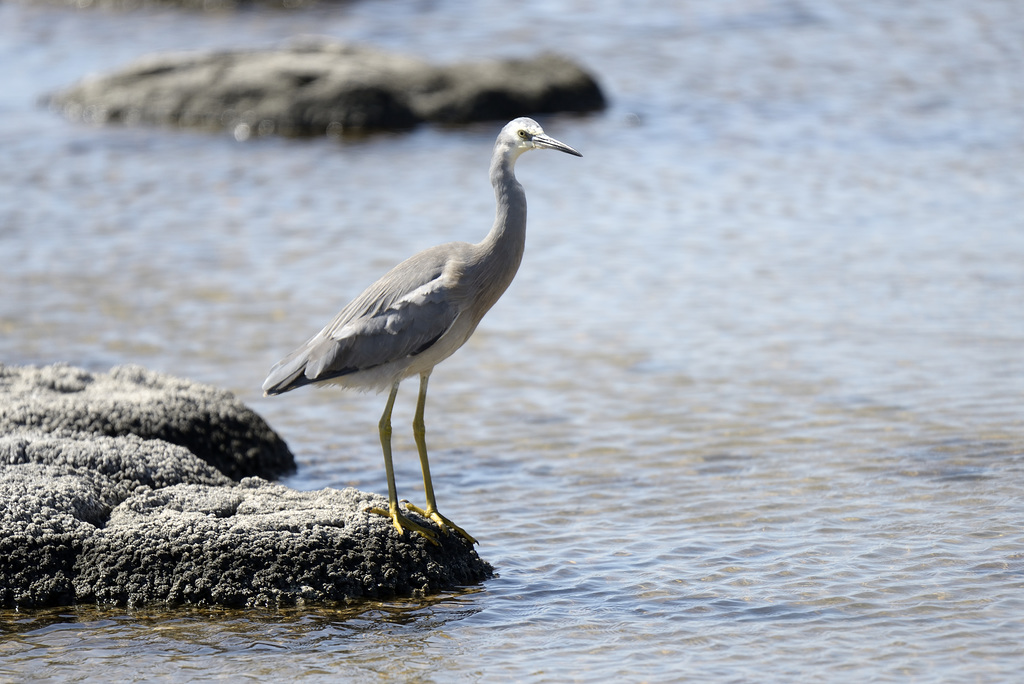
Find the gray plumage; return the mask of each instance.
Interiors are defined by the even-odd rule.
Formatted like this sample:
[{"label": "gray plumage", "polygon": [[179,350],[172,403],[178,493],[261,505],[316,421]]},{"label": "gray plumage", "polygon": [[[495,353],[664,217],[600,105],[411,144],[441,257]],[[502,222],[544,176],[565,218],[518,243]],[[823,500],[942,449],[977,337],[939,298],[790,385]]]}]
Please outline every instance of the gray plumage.
[{"label": "gray plumage", "polygon": [[468,340],[485,314],[511,284],[523,256],[527,214],[525,192],[513,173],[515,162],[522,153],[531,149],[554,149],[582,157],[576,150],[546,135],[536,122],[526,117],[508,122],[496,139],[490,166],[490,177],[496,196],[496,217],[489,234],[479,243],[450,242],[422,251],[393,268],[338,313],[320,332],[273,367],[262,388],[267,395],[279,394],[309,384],[332,384],[364,390],[392,390],[380,427],[389,479],[390,512],[374,511],[390,516],[400,532],[405,525],[434,541],[432,533],[397,512],[390,455],[390,413],[400,381],[415,374],[421,377],[420,399],[414,424],[427,493],[427,510],[408,506],[473,541],[469,535],[436,512],[422,436],[422,416],[427,380],[433,367],[450,356]]}]

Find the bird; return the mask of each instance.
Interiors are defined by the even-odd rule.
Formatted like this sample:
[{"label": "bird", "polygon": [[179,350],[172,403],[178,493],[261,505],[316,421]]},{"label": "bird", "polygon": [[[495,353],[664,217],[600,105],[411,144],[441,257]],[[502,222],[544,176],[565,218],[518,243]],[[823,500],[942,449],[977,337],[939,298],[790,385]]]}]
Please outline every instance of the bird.
[{"label": "bird", "polygon": [[413,433],[420,461],[426,500],[424,509],[402,500],[410,510],[437,524],[443,533],[460,535],[472,546],[477,540],[438,511],[429,469],[424,416],[428,382],[434,367],[452,355],[469,339],[482,319],[513,281],[524,254],[527,217],[526,193],[514,174],[515,161],[526,151],[549,148],[582,158],[582,153],[546,134],[538,122],[523,116],[507,123],[497,136],[488,170],[495,195],[496,207],[494,223],[480,243],[450,242],[426,249],[395,266],[344,307],[324,328],[272,367],[262,387],[265,396],[277,395],[307,385],[333,385],[364,391],[390,391],[378,427],[388,486],[388,509],[373,507],[366,511],[389,518],[401,536],[409,529],[437,545],[439,537],[433,530],[409,518],[399,509],[392,457],[392,411],[401,381],[419,375],[419,392],[413,423]]}]

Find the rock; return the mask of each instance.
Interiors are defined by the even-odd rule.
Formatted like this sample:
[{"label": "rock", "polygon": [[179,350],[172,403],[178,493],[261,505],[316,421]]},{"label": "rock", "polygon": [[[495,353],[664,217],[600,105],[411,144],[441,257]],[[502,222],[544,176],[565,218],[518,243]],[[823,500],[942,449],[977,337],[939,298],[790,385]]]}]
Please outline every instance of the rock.
[{"label": "rock", "polygon": [[87,80],[50,98],[50,104],[71,118],[100,123],[141,123],[232,130],[238,139],[273,133],[294,136],[318,135],[379,129],[405,129],[422,122],[457,123],[485,120],[507,120],[521,115],[564,111],[583,112],[604,108],[604,96],[593,78],[569,59],[550,53],[526,60],[505,60],[437,66],[413,58],[359,46],[306,39],[281,49],[268,51],[232,51],[203,54],[164,54],[148,57],[116,73]]},{"label": "rock", "polygon": [[53,466],[29,464],[16,466],[0,466],[0,607],[27,608],[75,603],[76,595],[73,585],[75,561],[86,539],[102,525],[110,510],[109,505],[103,501],[89,475]]},{"label": "rock", "polygon": [[319,603],[358,598],[388,598],[400,595],[422,595],[484,580],[491,570],[458,536],[441,534],[438,547],[411,533],[399,536],[388,519],[364,511],[369,506],[387,507],[386,498],[352,489],[301,492],[252,477],[231,488],[179,484],[165,489],[140,491],[114,510],[106,526],[86,539],[76,565],[75,584],[77,599],[126,605],[162,602],[249,607]]},{"label": "rock", "polygon": [[29,607],[68,604],[78,599],[73,586],[74,566],[84,543],[106,524],[112,510],[139,488],[166,487],[185,482],[230,487],[232,480],[184,448],[158,440],[144,440],[136,436],[104,437],[61,430],[56,435],[26,430],[0,436],[0,605]]},{"label": "rock", "polygon": [[139,487],[163,488],[182,483],[191,483],[225,487],[234,484],[230,478],[183,447],[157,439],[143,439],[135,435],[115,437],[100,436],[63,430],[51,434],[19,429],[13,433],[0,435],[0,466],[33,465],[54,466],[52,471],[90,477],[97,496],[109,507],[117,506]]},{"label": "rock", "polygon": [[157,439],[182,446],[232,479],[250,476],[273,478],[294,470],[294,459],[286,444],[263,420],[228,392],[214,387],[153,372],[137,366],[117,366],[107,374],[95,374],[62,364],[45,367],[13,367],[0,364],[0,435],[18,429],[29,429],[39,432],[67,431],[109,436],[136,435],[144,439]]},{"label": "rock", "polygon": [[[460,537],[441,534],[438,547],[415,534],[399,535],[388,520],[364,511],[368,506],[387,507],[383,497],[350,489],[299,492],[255,476],[237,482],[219,469],[279,471],[292,457],[279,437],[228,392],[134,367],[119,367],[106,374],[94,374],[64,365],[41,368],[0,367],[0,606],[26,608],[87,602],[139,605],[155,603],[248,606],[284,605],[425,594],[483,580],[493,571]],[[278,451],[276,460],[252,456],[267,449]]]}]

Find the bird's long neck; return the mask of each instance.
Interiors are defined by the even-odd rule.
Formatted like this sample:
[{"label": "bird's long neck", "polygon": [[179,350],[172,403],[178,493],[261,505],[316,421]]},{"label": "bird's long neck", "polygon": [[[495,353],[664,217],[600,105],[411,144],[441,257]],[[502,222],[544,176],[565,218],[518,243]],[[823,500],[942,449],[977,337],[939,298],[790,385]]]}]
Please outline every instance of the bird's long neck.
[{"label": "bird's long neck", "polygon": [[496,209],[494,224],[485,239],[476,246],[480,251],[478,276],[481,281],[478,285],[488,301],[482,302],[481,314],[492,306],[512,281],[521,262],[525,246],[527,207],[524,189],[514,176],[514,165],[520,150],[496,150],[490,169],[490,178],[495,191]]},{"label": "bird's long neck", "polygon": [[515,155],[507,154],[496,155],[490,167],[490,179],[495,192],[496,208],[495,220],[490,232],[482,243],[492,251],[508,256],[515,256],[516,268],[524,250],[527,208],[524,188],[517,180],[514,173]]}]

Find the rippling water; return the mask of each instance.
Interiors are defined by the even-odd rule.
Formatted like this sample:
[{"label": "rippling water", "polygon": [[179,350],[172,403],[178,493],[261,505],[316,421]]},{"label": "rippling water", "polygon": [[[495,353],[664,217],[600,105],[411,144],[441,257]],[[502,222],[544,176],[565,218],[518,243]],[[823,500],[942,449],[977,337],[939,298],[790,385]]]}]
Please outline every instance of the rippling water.
[{"label": "rippling water", "polygon": [[[443,60],[561,50],[593,68],[612,102],[600,116],[545,118],[547,131],[583,151],[583,159],[534,152],[518,164],[532,206],[528,248],[519,277],[467,346],[434,373],[427,419],[441,510],[475,535],[500,575],[482,586],[425,601],[262,612],[78,607],[0,615],[0,680],[409,679],[424,681],[704,680],[709,681],[1013,681],[1024,666],[1024,101],[1024,16],[1014,2],[641,2],[585,8],[566,1],[507,4],[359,2],[300,12],[252,11],[207,15],[171,11],[81,12],[0,3],[0,149],[0,360],[9,363],[71,362],[97,371],[128,362],[229,387],[286,437],[301,463],[289,486],[386,489],[375,427],[384,398],[304,390],[271,400],[258,396],[266,370],[376,276],[416,250],[450,239],[478,240],[490,225],[493,204],[485,170],[498,123],[349,141],[268,139],[239,144],[226,135],[73,125],[37,106],[43,94],[151,51],[268,45],[314,31]],[[400,496],[422,497],[409,423],[414,390],[405,388],[395,412]]]}]

